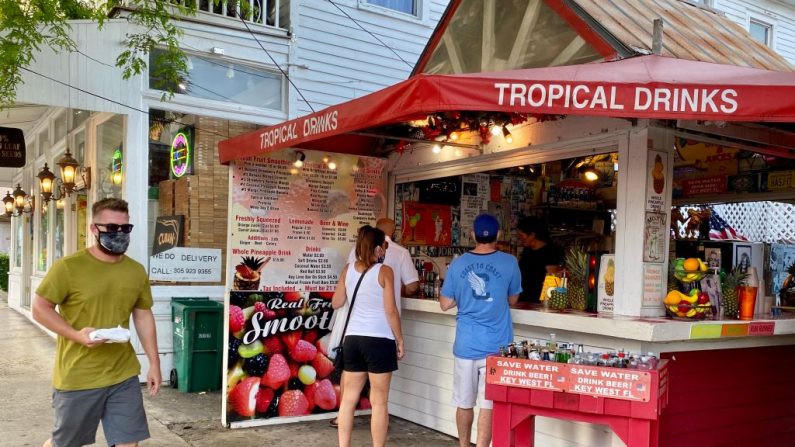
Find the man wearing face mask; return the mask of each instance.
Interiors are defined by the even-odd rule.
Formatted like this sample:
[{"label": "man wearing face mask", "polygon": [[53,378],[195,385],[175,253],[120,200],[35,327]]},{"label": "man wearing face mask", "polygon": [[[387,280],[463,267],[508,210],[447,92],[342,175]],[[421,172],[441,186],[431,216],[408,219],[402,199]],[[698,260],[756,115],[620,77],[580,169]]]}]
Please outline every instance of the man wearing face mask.
[{"label": "man wearing face mask", "polygon": [[129,223],[128,204],[121,199],[107,198],[93,204],[91,231],[96,240],[94,245],[55,262],[38,288],[32,306],[32,313],[35,320],[58,335],[55,365],[53,371],[53,407],[55,411],[55,426],[51,437],[43,446],[68,447],[94,444],[97,427],[101,420],[108,445],[119,447],[136,446],[141,441],[150,437],[138,378],[140,366],[130,341],[110,343],[89,336],[96,329],[123,327],[128,329],[131,314],[140,341],[148,358],[147,386],[151,396],[158,394],[161,378],[154,319],[151,309],[153,301],[146,271],[142,265],[125,255],[133,226]]}]

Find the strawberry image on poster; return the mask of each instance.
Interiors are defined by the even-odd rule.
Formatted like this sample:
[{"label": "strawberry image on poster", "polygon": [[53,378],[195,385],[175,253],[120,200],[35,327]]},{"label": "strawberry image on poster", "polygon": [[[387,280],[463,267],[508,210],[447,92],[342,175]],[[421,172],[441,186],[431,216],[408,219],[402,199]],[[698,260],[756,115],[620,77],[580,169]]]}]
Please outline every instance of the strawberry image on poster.
[{"label": "strawberry image on poster", "polygon": [[[301,416],[336,411],[339,407],[339,375],[328,355],[328,343],[332,314],[331,293],[272,292],[232,290],[229,294],[227,317],[228,325],[226,398],[227,402],[227,420],[231,422],[243,420]],[[365,408],[369,401],[364,397],[360,402]]]}]

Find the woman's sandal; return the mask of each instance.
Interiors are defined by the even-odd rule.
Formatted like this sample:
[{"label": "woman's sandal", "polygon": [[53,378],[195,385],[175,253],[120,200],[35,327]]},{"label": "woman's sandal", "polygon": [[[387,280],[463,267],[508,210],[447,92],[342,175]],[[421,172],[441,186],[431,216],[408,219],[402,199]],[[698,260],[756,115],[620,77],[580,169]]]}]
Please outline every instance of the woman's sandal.
[{"label": "woman's sandal", "polygon": [[331,420],[330,419],[329,424],[330,426],[336,428],[338,428],[338,422],[337,418],[335,418]]}]

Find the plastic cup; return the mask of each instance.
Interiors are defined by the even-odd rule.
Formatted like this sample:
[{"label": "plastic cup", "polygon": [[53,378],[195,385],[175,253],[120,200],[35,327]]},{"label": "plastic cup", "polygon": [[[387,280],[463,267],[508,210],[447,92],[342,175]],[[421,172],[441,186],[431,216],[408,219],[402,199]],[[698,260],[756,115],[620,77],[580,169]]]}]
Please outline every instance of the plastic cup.
[{"label": "plastic cup", "polygon": [[744,286],[739,288],[739,312],[741,320],[751,320],[753,319],[756,301],[758,287]]}]

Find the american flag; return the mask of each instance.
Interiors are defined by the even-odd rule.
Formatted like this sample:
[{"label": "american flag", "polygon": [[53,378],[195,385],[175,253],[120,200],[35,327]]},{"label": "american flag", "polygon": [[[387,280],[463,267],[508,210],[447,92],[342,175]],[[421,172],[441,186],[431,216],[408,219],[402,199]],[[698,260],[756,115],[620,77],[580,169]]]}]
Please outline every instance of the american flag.
[{"label": "american flag", "polygon": [[710,230],[709,235],[709,240],[734,240],[747,241],[747,238],[737,233],[736,230],[717,214],[713,208],[709,221]]}]

